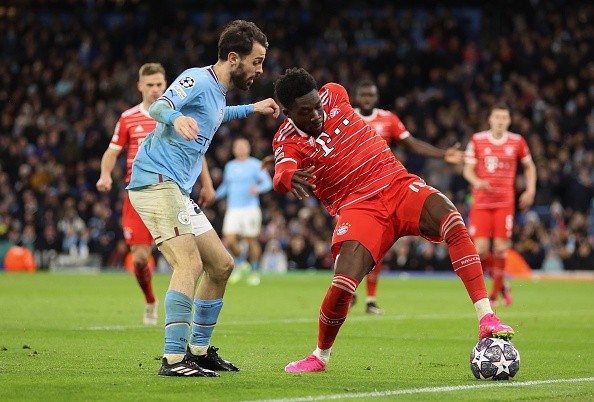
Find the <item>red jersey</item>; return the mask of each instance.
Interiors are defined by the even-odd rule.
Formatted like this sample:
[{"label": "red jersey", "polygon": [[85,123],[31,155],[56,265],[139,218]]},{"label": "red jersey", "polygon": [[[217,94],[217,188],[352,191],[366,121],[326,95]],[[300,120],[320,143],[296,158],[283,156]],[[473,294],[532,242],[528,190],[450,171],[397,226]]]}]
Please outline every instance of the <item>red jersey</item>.
[{"label": "red jersey", "polygon": [[478,177],[489,182],[491,188],[489,190],[483,189],[473,189],[473,208],[498,208],[514,206],[515,202],[515,182],[518,160],[527,161],[531,159],[530,151],[526,142],[522,136],[518,134],[507,132],[499,139],[495,139],[489,131],[482,131],[472,136],[465,152],[465,163],[476,165],[475,170]]},{"label": "red jersey", "polygon": [[125,181],[127,185],[130,179],[132,164],[141,143],[148,134],[155,129],[157,122],[149,116],[148,112],[143,108],[142,103],[123,112],[115,127],[114,134],[109,145],[110,148],[120,151],[127,146],[127,162],[126,160],[127,171]]},{"label": "red jersey", "polygon": [[286,192],[291,191],[291,179],[295,170],[314,166],[313,174],[317,177],[313,182],[316,186],[313,192],[331,214],[336,215],[341,208],[368,198],[378,193],[392,182],[398,172],[407,172],[403,165],[396,159],[385,141],[368,126],[355,111],[351,105],[345,88],[335,83],[330,83],[323,86],[319,92],[325,115],[322,133],[315,137],[308,135],[297,128],[290,119],[286,119],[275,134],[272,145],[275,155],[275,174],[273,182],[275,191]]},{"label": "red jersey", "polygon": [[410,136],[410,132],[406,128],[397,115],[389,111],[381,109],[374,108],[370,116],[364,116],[360,114],[360,109],[354,109],[368,125],[369,125],[390,145],[392,141],[398,142]]}]

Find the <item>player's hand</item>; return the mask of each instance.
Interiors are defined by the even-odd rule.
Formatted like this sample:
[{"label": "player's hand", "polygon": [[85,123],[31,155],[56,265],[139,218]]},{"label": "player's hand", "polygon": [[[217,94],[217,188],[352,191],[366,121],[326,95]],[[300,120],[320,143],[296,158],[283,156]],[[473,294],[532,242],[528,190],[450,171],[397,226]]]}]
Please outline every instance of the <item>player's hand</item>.
[{"label": "player's hand", "polygon": [[107,176],[105,177],[101,176],[96,185],[97,190],[101,192],[107,192],[111,190],[112,186],[112,180],[111,176]]},{"label": "player's hand", "polygon": [[311,183],[309,180],[315,179],[315,175],[311,173],[314,169],[314,165],[307,168],[295,171],[291,180],[291,191],[297,198],[301,200],[310,196],[308,192],[316,188],[315,184]]},{"label": "player's hand", "polygon": [[487,190],[491,189],[491,187],[488,181],[482,179],[478,179],[474,184],[473,182],[473,187],[476,189],[483,189]]},{"label": "player's hand", "polygon": [[534,192],[525,191],[520,194],[518,202],[521,209],[529,208],[533,203],[534,202],[535,194]]},{"label": "player's hand", "polygon": [[254,195],[259,195],[259,190],[257,186],[255,185],[251,186],[250,186],[249,190],[248,190],[250,194],[256,196]]},{"label": "player's hand", "polygon": [[274,155],[268,155],[261,160],[261,167],[262,169],[266,169],[273,168],[275,164],[275,160]]},{"label": "player's hand", "polygon": [[198,201],[198,205],[205,208],[211,206],[214,202],[216,198],[216,192],[213,186],[209,186],[202,186],[201,190],[200,191]]},{"label": "player's hand", "polygon": [[456,143],[455,145],[451,147],[446,149],[445,155],[444,158],[445,162],[456,165],[461,164],[464,162],[464,153],[460,148],[460,143]]},{"label": "player's hand", "polygon": [[280,108],[276,102],[271,98],[267,98],[267,99],[254,103],[254,112],[259,113],[265,115],[271,115],[275,118],[279,117],[280,112]]},{"label": "player's hand", "polygon": [[176,131],[186,140],[191,141],[197,139],[200,131],[197,123],[195,119],[191,117],[187,116],[180,116],[174,119],[173,125]]}]

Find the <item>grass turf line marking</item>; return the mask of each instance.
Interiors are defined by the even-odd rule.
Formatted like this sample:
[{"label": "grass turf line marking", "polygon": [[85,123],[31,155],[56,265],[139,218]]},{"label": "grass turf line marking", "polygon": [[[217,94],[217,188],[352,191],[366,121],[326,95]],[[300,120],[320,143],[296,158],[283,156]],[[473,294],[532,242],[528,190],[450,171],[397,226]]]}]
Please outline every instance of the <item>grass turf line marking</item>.
[{"label": "grass turf line marking", "polygon": [[[456,319],[463,319],[475,316],[471,313],[457,314],[451,314],[441,313],[439,314],[432,314],[410,315],[406,314],[398,315],[386,315],[376,316],[366,315],[362,316],[356,315],[347,317],[349,322],[358,321],[356,322],[375,321],[400,321],[413,320],[417,321],[428,320],[434,321]],[[217,323],[222,328],[229,326],[258,325],[283,324],[318,323],[318,316],[312,316],[305,318],[271,319],[267,320],[231,321]],[[122,331],[132,329],[146,329],[152,327],[138,324],[136,325],[109,325],[101,326],[79,327],[73,328],[77,330],[106,331]],[[505,318],[532,317],[534,313],[512,312],[506,312]],[[539,315],[554,316],[564,316],[568,313],[565,311],[548,311]],[[590,310],[584,310],[584,313],[590,313]],[[157,326],[159,329],[163,326]]]},{"label": "grass turf line marking", "polygon": [[513,381],[509,382],[496,382],[472,385],[449,386],[418,388],[396,390],[338,394],[275,399],[256,400],[250,402],[303,402],[359,398],[372,397],[381,397],[430,393],[452,392],[486,388],[493,387],[516,387],[542,385],[564,383],[589,382],[594,381],[594,377],[588,377],[584,378],[557,379],[547,380],[535,380],[520,382]]}]

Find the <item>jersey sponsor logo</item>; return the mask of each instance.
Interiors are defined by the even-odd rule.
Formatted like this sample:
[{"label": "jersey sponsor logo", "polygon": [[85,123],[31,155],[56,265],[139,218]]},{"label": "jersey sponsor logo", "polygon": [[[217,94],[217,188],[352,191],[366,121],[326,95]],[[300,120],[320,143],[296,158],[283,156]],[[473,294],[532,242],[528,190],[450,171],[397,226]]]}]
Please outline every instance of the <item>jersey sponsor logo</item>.
[{"label": "jersey sponsor logo", "polygon": [[183,210],[178,213],[177,218],[180,223],[184,225],[188,225],[190,223],[190,219],[189,215],[187,211]]},{"label": "jersey sponsor logo", "polygon": [[495,156],[484,157],[484,162],[486,170],[491,173],[495,171],[497,169],[498,165],[498,158]]},{"label": "jersey sponsor logo", "polygon": [[193,87],[195,83],[195,80],[191,77],[187,76],[179,80],[179,84],[183,87],[187,89]]},{"label": "jersey sponsor logo", "polygon": [[[187,95],[183,88],[176,84],[173,84],[171,88],[177,95],[180,99],[182,99],[186,98]],[[190,87],[193,86],[193,79],[189,78],[192,80],[192,85],[191,83]]]},{"label": "jersey sponsor logo", "polygon": [[331,141],[332,141],[329,135],[323,132],[315,139],[315,142],[321,146],[323,151],[324,151],[324,156],[328,156],[334,149],[334,147],[331,147],[327,145],[331,143]]},{"label": "jersey sponsor logo", "polygon": [[347,233],[351,225],[350,223],[342,223],[341,225],[336,228],[336,234],[339,236],[343,235]]}]

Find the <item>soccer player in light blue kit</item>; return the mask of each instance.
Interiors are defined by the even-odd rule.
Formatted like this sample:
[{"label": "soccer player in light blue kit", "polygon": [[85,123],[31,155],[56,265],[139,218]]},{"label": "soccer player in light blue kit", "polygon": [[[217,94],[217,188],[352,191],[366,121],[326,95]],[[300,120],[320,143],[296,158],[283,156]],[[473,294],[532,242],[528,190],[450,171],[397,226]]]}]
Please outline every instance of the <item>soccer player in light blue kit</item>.
[{"label": "soccer player in light blue kit", "polygon": [[272,180],[268,172],[262,166],[260,160],[250,156],[251,149],[249,141],[245,138],[236,138],[233,143],[233,153],[235,158],[226,164],[224,170],[223,181],[216,191],[216,199],[227,197],[226,211],[222,229],[224,242],[235,258],[235,269],[228,282],[234,283],[240,280],[243,272],[242,265],[247,265],[244,261],[240,244],[240,240],[246,240],[249,265],[251,272],[246,282],[251,285],[259,285],[260,279],[258,272],[260,259],[262,251],[258,238],[262,222],[262,212],[260,208],[260,202],[259,195],[272,190]]},{"label": "soccer player in light blue kit", "polygon": [[[226,91],[235,87],[246,90],[263,71],[263,63],[268,45],[267,38],[257,26],[251,22],[236,20],[225,26],[219,39],[217,63],[211,66],[188,69],[175,79],[163,95],[149,108],[149,113],[158,123],[156,128],[142,143],[133,164],[130,182],[128,186],[130,201],[151,233],[156,244],[173,269],[171,280],[165,298],[165,339],[164,352],[159,374],[169,376],[218,376],[217,371],[238,371],[237,367],[219,356],[216,348],[210,345],[210,340],[223,304],[223,296],[228,278],[233,269],[233,260],[204,214],[190,196],[193,187],[203,167],[204,155],[221,123],[255,113],[279,117],[279,106],[270,98],[248,105],[226,106]],[[198,280],[203,271],[203,276],[197,287]]]}]

